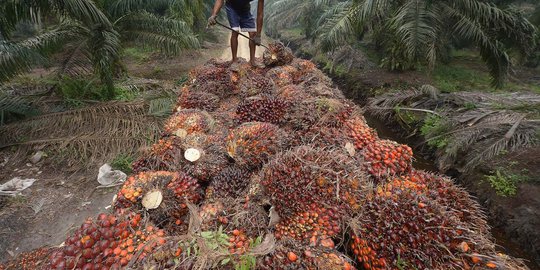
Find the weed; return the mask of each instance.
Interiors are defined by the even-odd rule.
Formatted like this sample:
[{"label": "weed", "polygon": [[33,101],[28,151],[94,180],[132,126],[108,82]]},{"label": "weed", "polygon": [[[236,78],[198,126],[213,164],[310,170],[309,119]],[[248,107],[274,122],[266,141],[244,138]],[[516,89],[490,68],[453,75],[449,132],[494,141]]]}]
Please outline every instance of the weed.
[{"label": "weed", "polygon": [[123,53],[126,58],[130,58],[134,59],[139,62],[144,62],[149,60],[151,55],[152,51],[151,49],[140,47],[130,47],[124,49]]},{"label": "weed", "polygon": [[520,183],[526,182],[530,180],[528,176],[521,174],[512,173],[505,169],[498,169],[490,174],[492,175],[486,175],[486,180],[490,183],[491,187],[495,189],[496,193],[500,196],[507,197],[515,196],[517,193],[517,185]]},{"label": "weed", "polygon": [[[423,124],[420,129],[421,134],[428,139],[445,133],[448,131],[448,127],[444,121],[443,117],[433,114],[429,114],[424,120]],[[447,137],[441,136],[441,137],[434,139],[428,141],[427,144],[432,147],[439,149],[446,147],[450,141]]]},{"label": "weed", "polygon": [[115,170],[119,170],[127,174],[128,174],[132,172],[132,164],[134,160],[134,157],[126,154],[120,154],[115,157],[111,163],[111,165]]}]

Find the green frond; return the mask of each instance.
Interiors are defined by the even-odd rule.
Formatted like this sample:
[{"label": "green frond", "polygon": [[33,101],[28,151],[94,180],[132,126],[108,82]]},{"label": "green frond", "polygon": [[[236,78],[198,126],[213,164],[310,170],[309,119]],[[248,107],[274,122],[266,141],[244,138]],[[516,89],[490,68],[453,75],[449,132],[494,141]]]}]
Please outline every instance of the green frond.
[{"label": "green frond", "polygon": [[39,112],[32,106],[31,106],[30,102],[21,97],[10,95],[0,93],[0,126],[5,124],[13,117],[27,117],[36,115]]},{"label": "green frond", "polygon": [[332,50],[336,47],[346,43],[354,33],[357,28],[357,16],[361,11],[359,7],[352,5],[348,2],[343,2],[336,5],[323,16],[326,21],[319,21],[322,24],[318,32],[320,40],[320,45],[324,52]]},{"label": "green frond", "polygon": [[163,52],[169,54],[178,54],[182,49],[189,48],[199,48],[199,41],[185,22],[156,16],[147,12],[138,12],[125,17],[117,23],[123,34],[123,38],[128,40],[137,42],[160,49]]},{"label": "green frond", "polygon": [[45,63],[47,60],[47,55],[61,47],[61,45],[78,36],[77,28],[71,25],[62,25],[58,28],[31,38],[18,42],[0,41],[0,82],[5,81],[23,72],[25,72],[36,65]]}]

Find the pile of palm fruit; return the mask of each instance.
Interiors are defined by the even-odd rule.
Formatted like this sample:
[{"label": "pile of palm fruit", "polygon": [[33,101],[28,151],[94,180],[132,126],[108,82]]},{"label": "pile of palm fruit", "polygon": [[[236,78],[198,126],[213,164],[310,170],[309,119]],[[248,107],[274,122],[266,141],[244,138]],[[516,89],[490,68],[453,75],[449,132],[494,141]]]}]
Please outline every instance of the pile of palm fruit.
[{"label": "pile of palm fruit", "polygon": [[45,248],[23,255],[0,269],[345,269],[527,269],[520,260],[496,252],[484,215],[470,195],[446,177],[413,169],[413,154],[410,147],[379,138],[374,130],[367,125],[360,108],[345,99],[342,93],[309,61],[289,58],[282,66],[254,69],[245,61],[231,69],[230,64],[213,60],[191,72],[188,81],[180,92],[177,106],[164,127],[163,137],[133,164],[136,174],[128,178],[116,197],[111,213],[102,214],[95,220],[88,220],[59,247]]}]

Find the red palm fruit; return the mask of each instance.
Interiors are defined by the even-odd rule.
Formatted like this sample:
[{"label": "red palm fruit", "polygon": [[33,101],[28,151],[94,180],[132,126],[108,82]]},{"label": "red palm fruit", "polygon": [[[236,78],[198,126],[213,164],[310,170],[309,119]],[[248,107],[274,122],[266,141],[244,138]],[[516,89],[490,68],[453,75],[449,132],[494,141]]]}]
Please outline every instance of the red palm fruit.
[{"label": "red palm fruit", "polygon": [[287,111],[288,105],[286,101],[280,98],[272,96],[266,95],[261,96],[253,97],[243,100],[238,106],[236,110],[236,117],[237,122],[241,123],[252,122],[265,122],[275,124],[279,124],[284,121],[284,118]]},{"label": "red palm fruit", "polygon": [[261,165],[269,159],[272,156],[282,149],[284,145],[285,134],[276,126],[268,123],[254,122],[246,123],[231,131],[227,139],[226,147],[228,155],[240,166],[245,166],[256,167]]},{"label": "red palm fruit", "polygon": [[261,183],[280,217],[287,218],[299,212],[305,211],[314,204],[318,206],[324,205],[341,211],[347,209],[358,209],[368,193],[371,185],[366,174],[361,171],[359,160],[349,156],[343,149],[321,148],[315,148],[308,146],[300,146],[280,155],[264,166],[261,175]]}]

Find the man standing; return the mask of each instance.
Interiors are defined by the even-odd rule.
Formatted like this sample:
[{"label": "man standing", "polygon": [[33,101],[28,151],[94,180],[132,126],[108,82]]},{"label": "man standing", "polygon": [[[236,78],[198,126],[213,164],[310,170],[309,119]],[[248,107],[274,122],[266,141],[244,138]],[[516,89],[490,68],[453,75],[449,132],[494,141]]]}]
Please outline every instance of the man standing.
[{"label": "man standing", "polygon": [[256,46],[261,44],[261,34],[263,25],[264,7],[264,0],[258,0],[257,17],[256,25],[252,14],[251,13],[251,7],[250,2],[254,0],[216,0],[212,14],[208,20],[208,25],[211,26],[216,24],[217,15],[225,2],[225,6],[230,27],[234,30],[232,33],[230,42],[231,46],[232,58],[233,63],[237,61],[238,41],[239,32],[248,32],[250,37],[254,40],[249,42],[250,52],[250,62],[252,66],[257,66],[255,59]]}]

